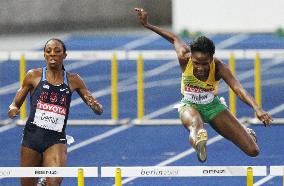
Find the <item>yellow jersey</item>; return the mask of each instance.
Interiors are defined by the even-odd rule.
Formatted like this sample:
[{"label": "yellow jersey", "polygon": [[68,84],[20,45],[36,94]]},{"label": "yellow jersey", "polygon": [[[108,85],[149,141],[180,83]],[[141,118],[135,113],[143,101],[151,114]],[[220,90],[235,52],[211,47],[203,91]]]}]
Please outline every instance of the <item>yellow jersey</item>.
[{"label": "yellow jersey", "polygon": [[185,70],[182,74],[181,83],[181,92],[183,95],[185,100],[198,104],[207,104],[213,101],[214,98],[217,93],[218,89],[218,81],[215,80],[215,63],[213,58],[213,60],[210,64],[210,69],[208,77],[206,81],[202,81],[195,77],[193,73],[193,66],[191,58],[190,58],[187,65]]}]

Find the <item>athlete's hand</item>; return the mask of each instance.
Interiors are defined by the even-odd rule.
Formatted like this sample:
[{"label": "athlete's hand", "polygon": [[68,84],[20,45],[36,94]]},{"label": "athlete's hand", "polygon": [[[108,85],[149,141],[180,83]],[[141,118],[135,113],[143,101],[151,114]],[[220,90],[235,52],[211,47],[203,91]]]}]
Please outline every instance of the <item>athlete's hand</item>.
[{"label": "athlete's hand", "polygon": [[20,111],[18,107],[14,106],[10,106],[9,109],[8,114],[9,118],[13,119],[14,118],[18,115]]},{"label": "athlete's hand", "polygon": [[103,111],[103,107],[99,102],[95,101],[94,100],[93,106],[94,107],[92,107],[94,111],[97,115],[101,115],[102,114],[104,110]]},{"label": "athlete's hand", "polygon": [[148,14],[144,9],[140,8],[134,8],[134,9],[138,14],[140,23],[144,26],[148,24]]},{"label": "athlete's hand", "polygon": [[95,99],[90,95],[88,97],[87,95],[85,96],[84,97],[86,101],[86,102],[97,115],[101,115],[102,114],[104,110],[103,111],[103,106]]},{"label": "athlete's hand", "polygon": [[262,122],[263,122],[263,123],[265,126],[270,125],[271,125],[271,124],[273,120],[269,113],[264,111],[261,109],[257,109],[256,111],[256,115],[258,119]]}]

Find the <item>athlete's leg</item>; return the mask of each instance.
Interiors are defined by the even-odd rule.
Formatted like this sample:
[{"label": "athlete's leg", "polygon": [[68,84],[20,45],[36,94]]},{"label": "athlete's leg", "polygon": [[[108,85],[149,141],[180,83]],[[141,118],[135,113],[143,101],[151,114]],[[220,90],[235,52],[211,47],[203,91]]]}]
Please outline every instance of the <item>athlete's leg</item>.
[{"label": "athlete's leg", "polygon": [[249,132],[246,127],[239,122],[236,117],[235,117],[227,110],[225,110],[221,112],[211,121],[211,126],[221,135],[235,144],[244,152],[248,155],[254,157],[258,155],[259,153],[259,148],[256,142],[256,140],[254,136],[250,133]]},{"label": "athlete's leg", "polygon": [[206,144],[208,139],[207,132],[204,128],[204,123],[198,111],[195,109],[191,107],[187,106],[183,106],[183,108],[181,108],[180,115],[181,121],[184,127],[190,132],[189,139],[190,142],[193,148],[197,149],[197,154],[199,161],[203,162],[206,161]]},{"label": "athlete's leg", "polygon": [[[43,166],[46,167],[64,167],[66,166],[67,154],[67,148],[66,144],[55,144],[53,145],[47,149],[45,151],[43,154]],[[48,178],[47,179],[47,186],[59,186],[61,183],[63,179],[63,178],[56,177],[50,178],[52,177]]]},{"label": "athlete's leg", "polygon": [[[21,149],[21,167],[37,167],[41,166],[42,161],[42,157],[41,154],[34,150],[27,147],[22,146]],[[37,178],[23,178],[25,177],[21,178],[21,185],[24,186],[36,186],[37,184]]]}]

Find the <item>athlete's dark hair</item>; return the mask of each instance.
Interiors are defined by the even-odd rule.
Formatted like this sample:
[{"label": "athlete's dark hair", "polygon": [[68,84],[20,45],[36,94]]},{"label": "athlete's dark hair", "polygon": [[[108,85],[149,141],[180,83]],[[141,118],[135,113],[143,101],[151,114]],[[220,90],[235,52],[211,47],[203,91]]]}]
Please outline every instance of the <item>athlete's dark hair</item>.
[{"label": "athlete's dark hair", "polygon": [[191,44],[190,42],[190,48],[191,52],[197,52],[195,51],[211,54],[209,55],[213,56],[215,52],[215,46],[213,42],[213,41],[208,38],[204,36],[199,36],[199,37],[195,39]]},{"label": "athlete's dark hair", "polygon": [[48,42],[53,40],[57,41],[62,45],[64,53],[66,52],[66,47],[63,41],[57,38],[52,38],[50,39],[45,43],[44,48],[44,52],[46,47],[46,46]]},{"label": "athlete's dark hair", "polygon": [[[62,46],[63,48],[63,52],[66,53],[66,47],[63,41],[57,38],[52,38],[48,40],[45,44],[43,50],[45,51],[47,43],[50,41],[54,40],[59,42]],[[63,66],[62,64],[62,69],[65,70],[64,64]]]}]

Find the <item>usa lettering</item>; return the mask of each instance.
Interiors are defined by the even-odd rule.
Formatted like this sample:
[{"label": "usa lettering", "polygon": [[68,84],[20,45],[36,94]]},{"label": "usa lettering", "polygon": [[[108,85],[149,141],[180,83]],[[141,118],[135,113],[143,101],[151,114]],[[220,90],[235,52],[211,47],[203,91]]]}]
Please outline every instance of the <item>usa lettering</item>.
[{"label": "usa lettering", "polygon": [[44,113],[42,113],[41,120],[44,121],[55,124],[57,124],[58,120],[59,119],[51,116],[49,116]]}]

